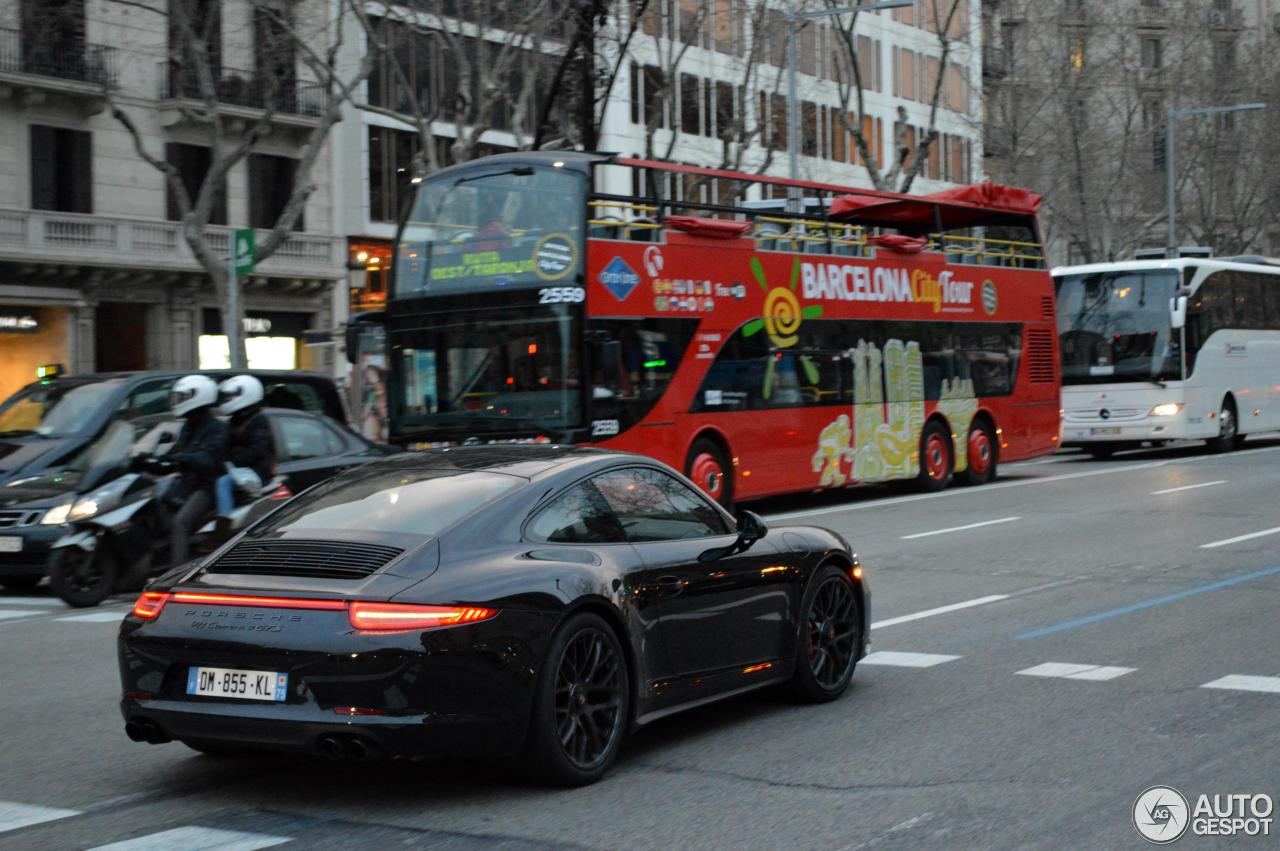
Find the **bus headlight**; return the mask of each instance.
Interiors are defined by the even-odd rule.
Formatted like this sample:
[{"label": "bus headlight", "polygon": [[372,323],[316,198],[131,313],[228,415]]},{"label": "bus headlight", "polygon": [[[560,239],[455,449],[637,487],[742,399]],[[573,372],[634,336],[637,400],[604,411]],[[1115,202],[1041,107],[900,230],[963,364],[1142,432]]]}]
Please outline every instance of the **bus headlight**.
[{"label": "bus headlight", "polygon": [[1175,416],[1182,410],[1183,405],[1180,403],[1162,403],[1153,407],[1150,412],[1150,416],[1162,417]]}]

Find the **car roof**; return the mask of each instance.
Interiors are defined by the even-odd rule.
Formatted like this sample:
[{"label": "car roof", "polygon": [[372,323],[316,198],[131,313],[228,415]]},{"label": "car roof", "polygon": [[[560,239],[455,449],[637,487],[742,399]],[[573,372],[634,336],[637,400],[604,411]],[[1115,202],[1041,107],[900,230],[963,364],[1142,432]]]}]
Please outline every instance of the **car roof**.
[{"label": "car roof", "polygon": [[409,465],[476,471],[498,472],[531,479],[572,468],[604,466],[612,460],[647,461],[643,456],[591,447],[554,444],[494,444],[492,445],[449,447],[399,455],[391,457]]}]

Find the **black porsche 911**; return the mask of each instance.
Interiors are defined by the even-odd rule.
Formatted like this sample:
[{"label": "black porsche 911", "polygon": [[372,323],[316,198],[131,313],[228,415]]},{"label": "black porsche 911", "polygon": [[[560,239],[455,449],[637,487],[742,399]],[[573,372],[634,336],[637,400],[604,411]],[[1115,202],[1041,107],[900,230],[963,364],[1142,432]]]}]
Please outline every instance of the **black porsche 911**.
[{"label": "black porsche 911", "polygon": [[228,754],[267,748],[343,758],[521,755],[547,780],[565,784],[591,783],[608,769],[626,732],[679,710],[773,684],[784,684],[804,701],[827,701],[842,694],[869,642],[869,591],[857,560],[844,540],[825,529],[795,526],[771,530],[750,511],[735,521],[675,471],[650,459],[622,453],[557,446],[496,446],[450,449],[396,456],[350,471],[293,499],[208,558],[163,575],[143,593],[120,630],[121,707],[129,737],[156,744],[177,739],[199,751]]}]

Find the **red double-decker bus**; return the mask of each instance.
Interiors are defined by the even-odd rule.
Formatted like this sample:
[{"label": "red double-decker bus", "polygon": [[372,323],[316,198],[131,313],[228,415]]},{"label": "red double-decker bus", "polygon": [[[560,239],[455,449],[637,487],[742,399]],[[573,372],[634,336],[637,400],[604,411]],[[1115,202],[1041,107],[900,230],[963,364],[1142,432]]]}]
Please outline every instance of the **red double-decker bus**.
[{"label": "red double-decker bus", "polygon": [[[527,152],[500,155],[441,170],[418,186],[401,227],[387,311],[375,319],[386,329],[390,438],[405,446],[533,440],[598,444],[648,454],[683,470],[709,494],[724,502],[903,478],[935,491],[957,478],[976,485],[994,478],[997,463],[1054,452],[1059,440],[1059,394],[1053,288],[1041,248],[1034,195],[987,184],[919,198],[587,153]],[[767,200],[790,192],[790,202]]]}]

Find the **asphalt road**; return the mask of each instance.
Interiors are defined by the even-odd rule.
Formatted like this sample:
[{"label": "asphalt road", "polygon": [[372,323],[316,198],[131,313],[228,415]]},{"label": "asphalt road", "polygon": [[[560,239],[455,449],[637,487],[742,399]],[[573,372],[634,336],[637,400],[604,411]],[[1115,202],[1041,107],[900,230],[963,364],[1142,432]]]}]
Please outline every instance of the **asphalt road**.
[{"label": "asphalt road", "polygon": [[[924,496],[886,487],[758,504],[772,525],[814,523],[835,528],[855,543],[873,585],[873,647],[844,699],[819,707],[798,707],[761,693],[674,717],[643,731],[628,744],[613,774],[593,788],[558,792],[529,786],[503,763],[460,762],[350,766],[266,756],[244,763],[197,755],[179,744],[144,746],[126,740],[116,706],[115,627],[128,601],[80,614],[41,594],[0,597],[0,707],[0,846],[7,848],[262,848],[266,847],[613,848],[1146,848],[1130,821],[1134,800],[1146,787],[1166,783],[1187,794],[1280,793],[1280,657],[1280,439],[1254,439],[1233,455],[1209,456],[1192,446],[1123,454],[1105,463],[1070,454],[1004,467],[999,483]],[[1177,847],[1262,847],[1276,844],[1270,840],[1183,837]]]}]

